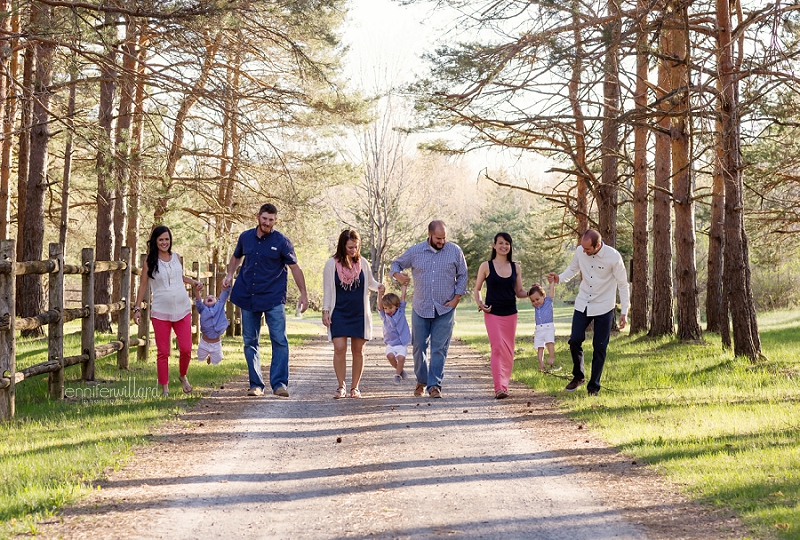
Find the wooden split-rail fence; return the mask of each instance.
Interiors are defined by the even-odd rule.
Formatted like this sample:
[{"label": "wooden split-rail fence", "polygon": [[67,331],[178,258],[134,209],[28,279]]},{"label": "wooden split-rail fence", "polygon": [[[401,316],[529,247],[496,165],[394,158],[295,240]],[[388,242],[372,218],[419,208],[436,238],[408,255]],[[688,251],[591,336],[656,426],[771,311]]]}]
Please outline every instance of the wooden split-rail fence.
[{"label": "wooden split-rail fence", "polygon": [[[0,243],[0,421],[13,418],[15,414],[15,386],[24,380],[36,376],[48,374],[48,395],[53,399],[63,399],[65,394],[64,368],[77,364],[81,364],[81,378],[85,381],[93,381],[95,377],[95,360],[116,353],[118,369],[128,369],[131,349],[136,349],[138,361],[147,361],[150,344],[150,299],[143,304],[137,336],[131,336],[131,319],[132,275],[140,275],[140,269],[132,266],[130,248],[121,247],[121,261],[95,261],[93,248],[84,248],[81,253],[81,265],[65,265],[62,245],[55,243],[49,244],[49,259],[40,261],[15,262],[15,241],[3,239]],[[16,277],[25,274],[49,274],[49,309],[32,317],[17,318],[15,313]],[[35,329],[47,325],[48,360],[16,371],[16,331]],[[119,301],[108,304],[94,304],[94,277],[101,272],[121,272]],[[117,339],[100,345],[95,344],[95,315],[117,314]],[[81,319],[81,354],[64,358],[64,322]],[[64,308],[64,275],[81,274],[81,308]],[[205,282],[205,294],[214,294],[219,276],[211,264],[206,272],[199,272],[199,263],[195,262],[186,274]],[[229,326],[227,334],[231,335],[240,328],[239,319],[234,317],[233,304],[227,303],[228,318],[236,323]],[[194,344],[199,338],[199,323],[197,311],[193,308],[192,319]]]}]

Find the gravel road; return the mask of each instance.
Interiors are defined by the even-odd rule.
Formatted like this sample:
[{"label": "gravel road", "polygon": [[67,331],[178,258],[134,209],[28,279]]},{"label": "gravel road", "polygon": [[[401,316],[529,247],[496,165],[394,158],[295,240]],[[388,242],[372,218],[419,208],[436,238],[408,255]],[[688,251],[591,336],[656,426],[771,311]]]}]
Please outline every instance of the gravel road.
[{"label": "gravel road", "polygon": [[41,537],[67,538],[272,538],[327,539],[478,538],[579,539],[742,538],[747,534],[735,517],[688,502],[647,468],[622,455],[558,412],[551,399],[512,382],[511,399],[494,400],[488,361],[458,341],[452,344],[443,384],[444,399],[414,398],[413,374],[402,386],[395,386],[379,340],[368,343],[365,374],[360,386],[365,398],[334,400],[335,380],[331,363],[332,346],[321,338],[292,352],[289,398],[246,396],[247,384],[245,377],[221,387],[155,436],[155,443],[139,450],[127,467],[109,473],[98,491],[57,519],[41,524]]}]

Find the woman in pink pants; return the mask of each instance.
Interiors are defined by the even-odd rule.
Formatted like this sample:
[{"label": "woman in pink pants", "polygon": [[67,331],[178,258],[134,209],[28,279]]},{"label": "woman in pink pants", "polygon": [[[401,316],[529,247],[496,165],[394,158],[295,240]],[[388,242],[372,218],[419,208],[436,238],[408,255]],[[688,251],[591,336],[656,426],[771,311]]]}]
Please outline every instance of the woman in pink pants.
[{"label": "woman in pink pants", "polygon": [[157,371],[158,383],[162,388],[162,395],[168,395],[168,363],[170,347],[170,332],[174,329],[179,349],[179,380],[185,393],[190,393],[193,389],[186,376],[192,353],[191,326],[191,301],[184,284],[199,287],[201,283],[184,275],[182,264],[178,255],[172,252],[172,235],[168,227],[161,225],[153,229],[148,245],[147,258],[141,273],[140,284],[134,309],[134,321],[138,325],[140,321],[140,306],[148,291],[152,291],[151,318],[157,349]]},{"label": "woman in pink pants", "polygon": [[[520,265],[512,260],[512,238],[508,233],[500,232],[495,235],[490,260],[482,263],[479,269],[474,290],[474,297],[480,311],[484,312],[484,317],[491,348],[491,368],[494,382],[495,398],[500,399],[508,397],[508,385],[513,368],[517,319],[516,298],[525,298],[529,295],[523,286]],[[481,299],[481,292],[484,281],[487,287],[485,304]]]}]

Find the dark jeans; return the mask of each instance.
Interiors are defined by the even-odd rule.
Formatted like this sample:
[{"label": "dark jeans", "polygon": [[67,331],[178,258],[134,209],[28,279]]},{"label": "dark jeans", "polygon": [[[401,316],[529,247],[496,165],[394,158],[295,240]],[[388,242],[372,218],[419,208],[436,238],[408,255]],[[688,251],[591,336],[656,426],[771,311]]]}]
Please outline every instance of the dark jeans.
[{"label": "dark jeans", "polygon": [[594,320],[593,351],[591,377],[587,386],[588,391],[600,391],[600,381],[606,357],[606,353],[612,325],[614,313],[613,309],[603,315],[589,316],[585,312],[574,311],[572,322],[572,328],[569,342],[573,363],[573,377],[578,380],[585,379],[584,355],[582,345],[585,339],[586,328]]}]

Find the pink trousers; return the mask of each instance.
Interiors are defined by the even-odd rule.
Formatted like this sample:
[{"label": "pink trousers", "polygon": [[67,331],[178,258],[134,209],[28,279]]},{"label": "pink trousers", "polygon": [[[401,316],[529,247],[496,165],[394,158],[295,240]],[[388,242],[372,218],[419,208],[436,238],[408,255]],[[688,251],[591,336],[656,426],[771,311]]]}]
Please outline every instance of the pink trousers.
[{"label": "pink trousers", "polygon": [[491,348],[491,367],[494,383],[495,392],[500,391],[507,391],[514,363],[515,337],[517,322],[517,314],[501,316],[484,313],[484,318]]},{"label": "pink trousers", "polygon": [[157,348],[157,376],[159,385],[169,384],[168,362],[170,351],[170,332],[174,329],[179,349],[179,372],[181,376],[186,376],[191,359],[192,350],[191,327],[191,312],[179,321],[173,322],[152,318],[151,320]]}]

